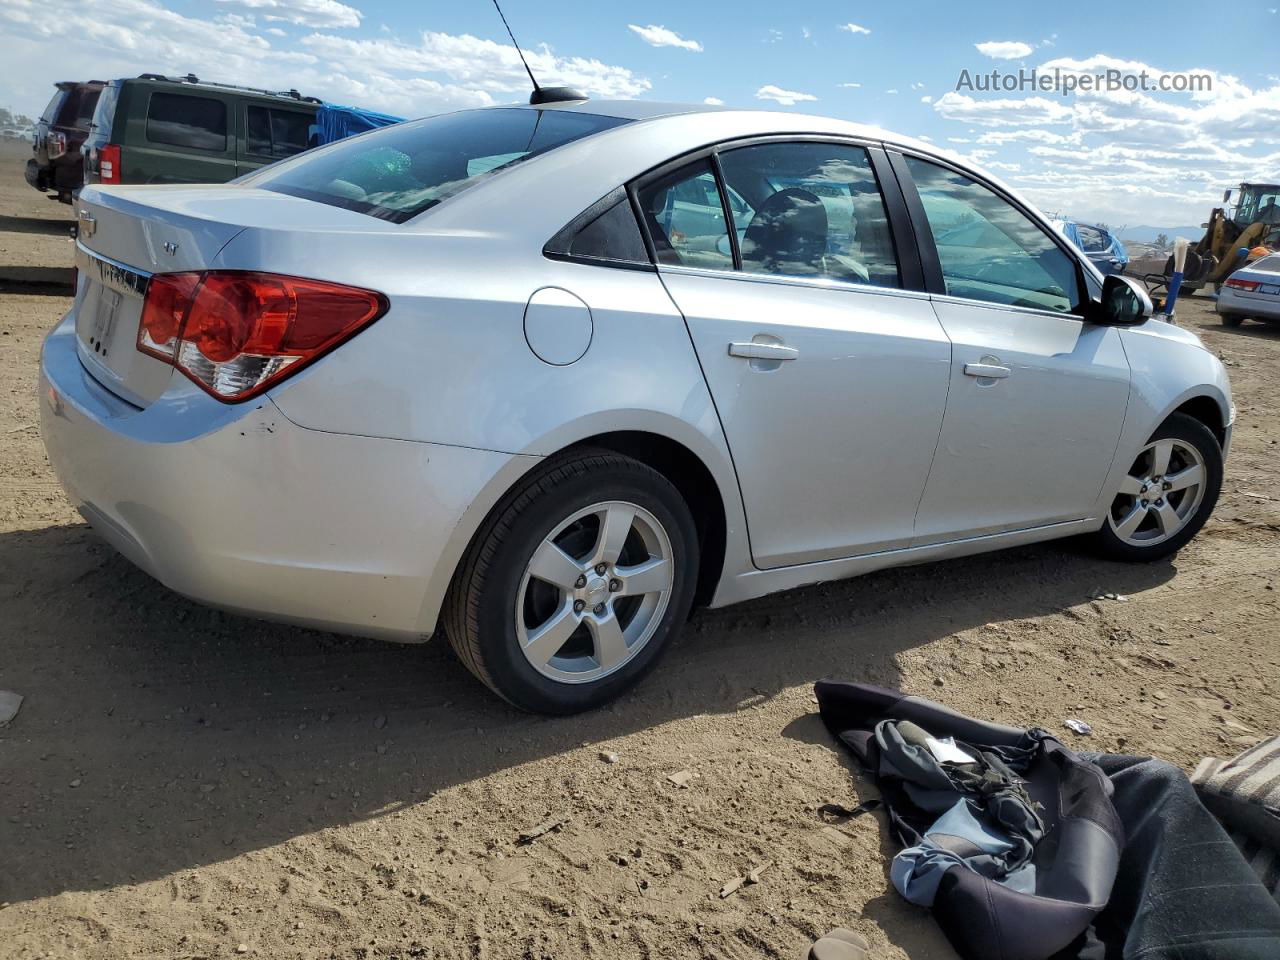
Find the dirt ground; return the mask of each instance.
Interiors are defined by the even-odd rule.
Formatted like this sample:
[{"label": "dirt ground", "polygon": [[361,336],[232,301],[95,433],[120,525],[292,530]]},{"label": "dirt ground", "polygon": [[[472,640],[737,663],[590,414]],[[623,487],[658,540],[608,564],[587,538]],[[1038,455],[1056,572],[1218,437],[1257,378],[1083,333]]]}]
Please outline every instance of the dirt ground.
[{"label": "dirt ground", "polygon": [[[1280,332],[1260,325],[1222,329],[1206,300],[1186,302],[1178,316],[1229,363],[1240,415],[1221,503],[1204,532],[1173,561],[1146,566],[1111,565],[1061,543],[873,575],[698,614],[655,675],[609,709],[567,720],[515,713],[473,681],[442,642],[406,648],[221,615],[172,594],[98,542],[65,500],[49,469],[38,434],[35,389],[40,340],[67,308],[68,208],[42,198],[21,181],[21,153],[0,151],[0,687],[27,697],[15,722],[0,731],[0,957],[545,958],[801,958],[809,941],[837,924],[862,930],[882,960],[954,957],[926,913],[904,903],[887,883],[888,843],[876,817],[825,824],[815,808],[871,795],[819,725],[810,684],[819,677],[862,679],[926,695],[985,719],[1050,728],[1079,749],[1158,755],[1190,768],[1202,755],[1229,755],[1280,726],[1280,606],[1280,469],[1276,461]],[[726,880],[766,863],[760,882],[721,900]],[[521,847],[520,832],[552,817],[563,827]],[[1066,717],[1087,719],[1096,735],[1078,738],[1062,727]],[[686,769],[693,777],[682,787],[667,778]]]}]

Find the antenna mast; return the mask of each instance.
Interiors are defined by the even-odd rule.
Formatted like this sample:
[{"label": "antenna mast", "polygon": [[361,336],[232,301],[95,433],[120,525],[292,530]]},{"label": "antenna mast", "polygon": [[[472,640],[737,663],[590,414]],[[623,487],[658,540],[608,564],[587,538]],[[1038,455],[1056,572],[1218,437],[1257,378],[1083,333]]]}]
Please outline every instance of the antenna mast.
[{"label": "antenna mast", "polygon": [[523,64],[533,86],[536,95],[541,89],[529,66],[521,48],[515,38],[513,33],[497,0],[493,0],[494,5]]}]

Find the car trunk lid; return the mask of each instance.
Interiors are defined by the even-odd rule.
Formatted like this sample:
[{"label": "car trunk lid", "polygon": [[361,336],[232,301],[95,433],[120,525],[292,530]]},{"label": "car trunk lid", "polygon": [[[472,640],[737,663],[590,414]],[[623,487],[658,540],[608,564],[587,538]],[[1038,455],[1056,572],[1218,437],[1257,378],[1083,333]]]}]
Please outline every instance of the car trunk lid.
[{"label": "car trunk lid", "polygon": [[346,227],[383,229],[387,226],[362,215],[271,192],[236,186],[200,186],[85,187],[78,200],[76,323],[82,361],[96,379],[120,397],[143,408],[160,396],[171,382],[172,366],[135,348],[147,286],[153,274],[215,269],[219,253],[236,236],[248,227],[270,227],[274,229],[332,229]]}]

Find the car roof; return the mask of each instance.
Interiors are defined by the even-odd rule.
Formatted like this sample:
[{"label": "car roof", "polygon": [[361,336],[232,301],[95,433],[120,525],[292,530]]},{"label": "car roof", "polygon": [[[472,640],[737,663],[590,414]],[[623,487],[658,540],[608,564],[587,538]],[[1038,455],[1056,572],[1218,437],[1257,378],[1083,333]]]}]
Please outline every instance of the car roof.
[{"label": "car roof", "polygon": [[592,100],[591,99],[539,104],[519,104],[507,105],[532,109],[559,110],[594,114],[641,122],[686,117],[697,114],[717,115],[732,114],[751,119],[759,135],[805,133],[823,135],[851,136],[895,144],[971,165],[952,151],[940,148],[931,143],[873,126],[824,116],[785,111],[742,108],[718,105],[636,100]]}]

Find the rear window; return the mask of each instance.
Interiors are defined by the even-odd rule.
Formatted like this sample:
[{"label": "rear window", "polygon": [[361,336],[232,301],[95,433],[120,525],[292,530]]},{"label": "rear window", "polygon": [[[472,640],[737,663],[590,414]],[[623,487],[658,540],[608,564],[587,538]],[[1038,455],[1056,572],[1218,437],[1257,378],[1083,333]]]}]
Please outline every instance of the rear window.
[{"label": "rear window", "polygon": [[115,110],[119,94],[119,83],[109,83],[101,92],[94,110],[91,124],[91,128],[107,138],[111,136]]},{"label": "rear window", "polygon": [[227,145],[227,110],[222,100],[177,94],[153,93],[150,98],[146,126],[146,136],[149,141],[204,151],[225,152]]},{"label": "rear window", "polygon": [[1280,253],[1263,258],[1250,265],[1249,269],[1259,271],[1273,273],[1280,273]]},{"label": "rear window", "polygon": [[82,88],[77,91],[75,115],[68,119],[68,124],[82,130],[87,130],[94,114],[99,97],[99,88]]},{"label": "rear window", "polygon": [[54,123],[63,102],[67,96],[67,92],[60,89],[58,89],[49,102],[41,116],[41,121],[50,124]]},{"label": "rear window", "polygon": [[497,108],[454,113],[389,127],[353,138],[243,181],[262,188],[357,211],[396,223],[404,222],[499,170],[584,137],[628,122],[624,119],[560,110],[537,110],[522,108]]}]

